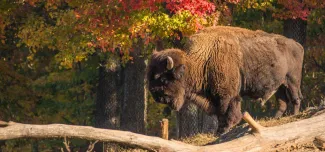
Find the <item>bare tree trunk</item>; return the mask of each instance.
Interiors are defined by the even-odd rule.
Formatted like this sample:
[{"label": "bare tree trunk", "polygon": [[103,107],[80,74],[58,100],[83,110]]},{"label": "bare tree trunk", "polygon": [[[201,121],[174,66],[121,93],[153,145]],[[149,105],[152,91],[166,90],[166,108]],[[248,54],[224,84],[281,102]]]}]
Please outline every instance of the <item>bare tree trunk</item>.
[{"label": "bare tree trunk", "polygon": [[147,92],[145,80],[146,61],[144,57],[141,57],[141,52],[143,49],[143,44],[141,40],[139,43],[135,45],[134,51],[130,52],[130,54],[133,58],[133,60],[129,62],[126,66],[124,70],[124,83],[123,98],[121,108],[121,129],[138,133],[146,133],[145,127],[146,119],[146,114]]},{"label": "bare tree trunk", "polygon": [[100,128],[118,129],[119,127],[119,102],[121,97],[122,91],[122,69],[120,65],[119,61],[117,58],[113,57],[107,66],[107,62],[102,62],[102,64],[99,68],[99,80],[98,87],[96,104],[95,123],[95,127]]},{"label": "bare tree trunk", "polygon": [[199,115],[198,110],[199,110],[197,106],[191,103],[186,103],[183,108],[177,113],[177,117],[178,137],[179,138],[189,137],[199,133],[200,129],[199,124]]},{"label": "bare tree trunk", "polygon": [[204,111],[200,110],[199,115],[200,115],[199,124],[200,129],[200,133],[215,134],[218,128],[218,121],[217,116],[211,116],[207,115]]},{"label": "bare tree trunk", "polygon": [[[114,129],[118,129],[120,124],[120,102],[122,99],[123,84],[122,80],[123,76],[123,70],[120,64],[119,58],[113,54],[109,54],[112,55],[106,60],[101,62],[101,66],[99,68],[99,75],[97,95],[96,103],[95,122],[95,127],[99,128]],[[99,152],[104,151],[104,146],[105,144],[101,142],[101,143],[96,144],[95,151]]]},{"label": "bare tree trunk", "polygon": [[218,128],[218,121],[216,116],[209,116],[195,105],[191,103],[185,105],[184,106],[177,114],[177,137],[180,138],[188,137],[201,133],[215,134]]},{"label": "bare tree trunk", "polygon": [[298,18],[299,19],[288,19],[284,21],[284,26],[283,28],[284,36],[288,37],[293,39],[299,43],[304,46],[306,40],[306,36],[307,22],[303,20]]}]

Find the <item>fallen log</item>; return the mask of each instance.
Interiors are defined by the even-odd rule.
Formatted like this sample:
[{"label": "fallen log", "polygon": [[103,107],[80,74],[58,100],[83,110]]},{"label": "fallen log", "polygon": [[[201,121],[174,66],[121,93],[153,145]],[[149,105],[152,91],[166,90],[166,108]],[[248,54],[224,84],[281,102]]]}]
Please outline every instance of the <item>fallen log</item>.
[{"label": "fallen log", "polygon": [[325,131],[325,112],[314,117],[274,127],[262,127],[251,118],[247,112],[244,116],[244,120],[248,121],[252,128],[252,132],[244,136],[231,141],[213,145],[203,146],[195,146],[176,141],[165,140],[158,137],[154,137],[123,131],[96,128],[87,126],[79,126],[59,124],[42,125],[20,124],[22,123],[6,122],[0,121],[0,124],[6,127],[0,128],[0,140],[4,140],[22,138],[60,138],[64,137],[73,138],[78,138],[90,140],[97,140],[107,142],[115,142],[127,145],[131,145],[154,151],[162,151],[171,152],[175,151],[179,152],[200,151],[212,152],[223,151],[272,151],[272,149],[277,147],[282,144],[305,142],[313,142],[316,137],[320,137]]},{"label": "fallen log", "polygon": [[6,127],[0,128],[0,140],[5,140],[23,138],[77,138],[89,140],[96,140],[106,142],[113,142],[120,143],[126,145],[135,146],[154,151],[194,151],[198,149],[198,147],[190,145],[180,142],[175,142],[167,140],[157,137],[153,137],[134,133],[126,131],[113,130],[96,128],[88,126],[82,126],[59,124],[40,125],[28,124],[24,124],[13,122],[6,122],[0,121],[0,123],[2,126],[6,125]]}]

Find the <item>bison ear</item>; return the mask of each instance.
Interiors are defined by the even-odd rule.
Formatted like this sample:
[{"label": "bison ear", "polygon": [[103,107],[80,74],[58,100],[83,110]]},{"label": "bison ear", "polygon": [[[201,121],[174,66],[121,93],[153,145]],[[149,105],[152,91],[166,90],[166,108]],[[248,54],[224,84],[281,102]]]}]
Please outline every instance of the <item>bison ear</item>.
[{"label": "bison ear", "polygon": [[183,76],[185,72],[185,65],[183,64],[181,65],[174,69],[176,70],[173,71],[173,75],[175,79],[181,79]]}]

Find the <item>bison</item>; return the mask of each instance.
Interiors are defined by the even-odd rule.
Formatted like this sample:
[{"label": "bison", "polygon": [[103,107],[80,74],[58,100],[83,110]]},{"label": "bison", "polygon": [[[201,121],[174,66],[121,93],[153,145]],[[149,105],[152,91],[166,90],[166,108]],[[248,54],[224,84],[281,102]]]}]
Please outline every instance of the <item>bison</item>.
[{"label": "bison", "polygon": [[184,50],[174,49],[168,49],[153,53],[149,64],[147,77],[149,89],[155,101],[159,103],[167,104],[173,109],[179,111],[185,102],[189,101],[194,103],[210,115],[217,115],[219,123],[218,133],[222,133],[228,131],[233,126],[238,124],[242,118],[241,107],[241,101],[243,96],[247,96],[264,104],[274,93],[280,106],[275,116],[280,118],[290,102],[294,105],[294,114],[298,114],[302,97],[300,86],[304,51],[302,46],[293,40],[280,35],[267,33],[259,30],[255,31],[235,27],[217,26],[203,29],[197,33],[191,36],[185,45]]}]

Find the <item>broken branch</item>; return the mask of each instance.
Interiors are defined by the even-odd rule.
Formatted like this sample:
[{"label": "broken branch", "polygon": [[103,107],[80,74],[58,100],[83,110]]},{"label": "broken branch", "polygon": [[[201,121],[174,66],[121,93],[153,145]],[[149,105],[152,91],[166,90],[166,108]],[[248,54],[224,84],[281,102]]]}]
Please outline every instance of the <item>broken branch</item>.
[{"label": "broken branch", "polygon": [[251,116],[248,112],[244,112],[243,114],[243,118],[249,125],[252,129],[252,131],[256,133],[260,133],[264,127],[257,123]]},{"label": "broken branch", "polygon": [[66,139],[68,138],[64,137],[64,142],[63,142],[67,151],[70,152],[71,152],[69,145],[71,143]]},{"label": "broken branch", "polygon": [[86,152],[92,152],[96,143],[99,141],[97,140],[94,142],[90,142],[90,143]]}]

